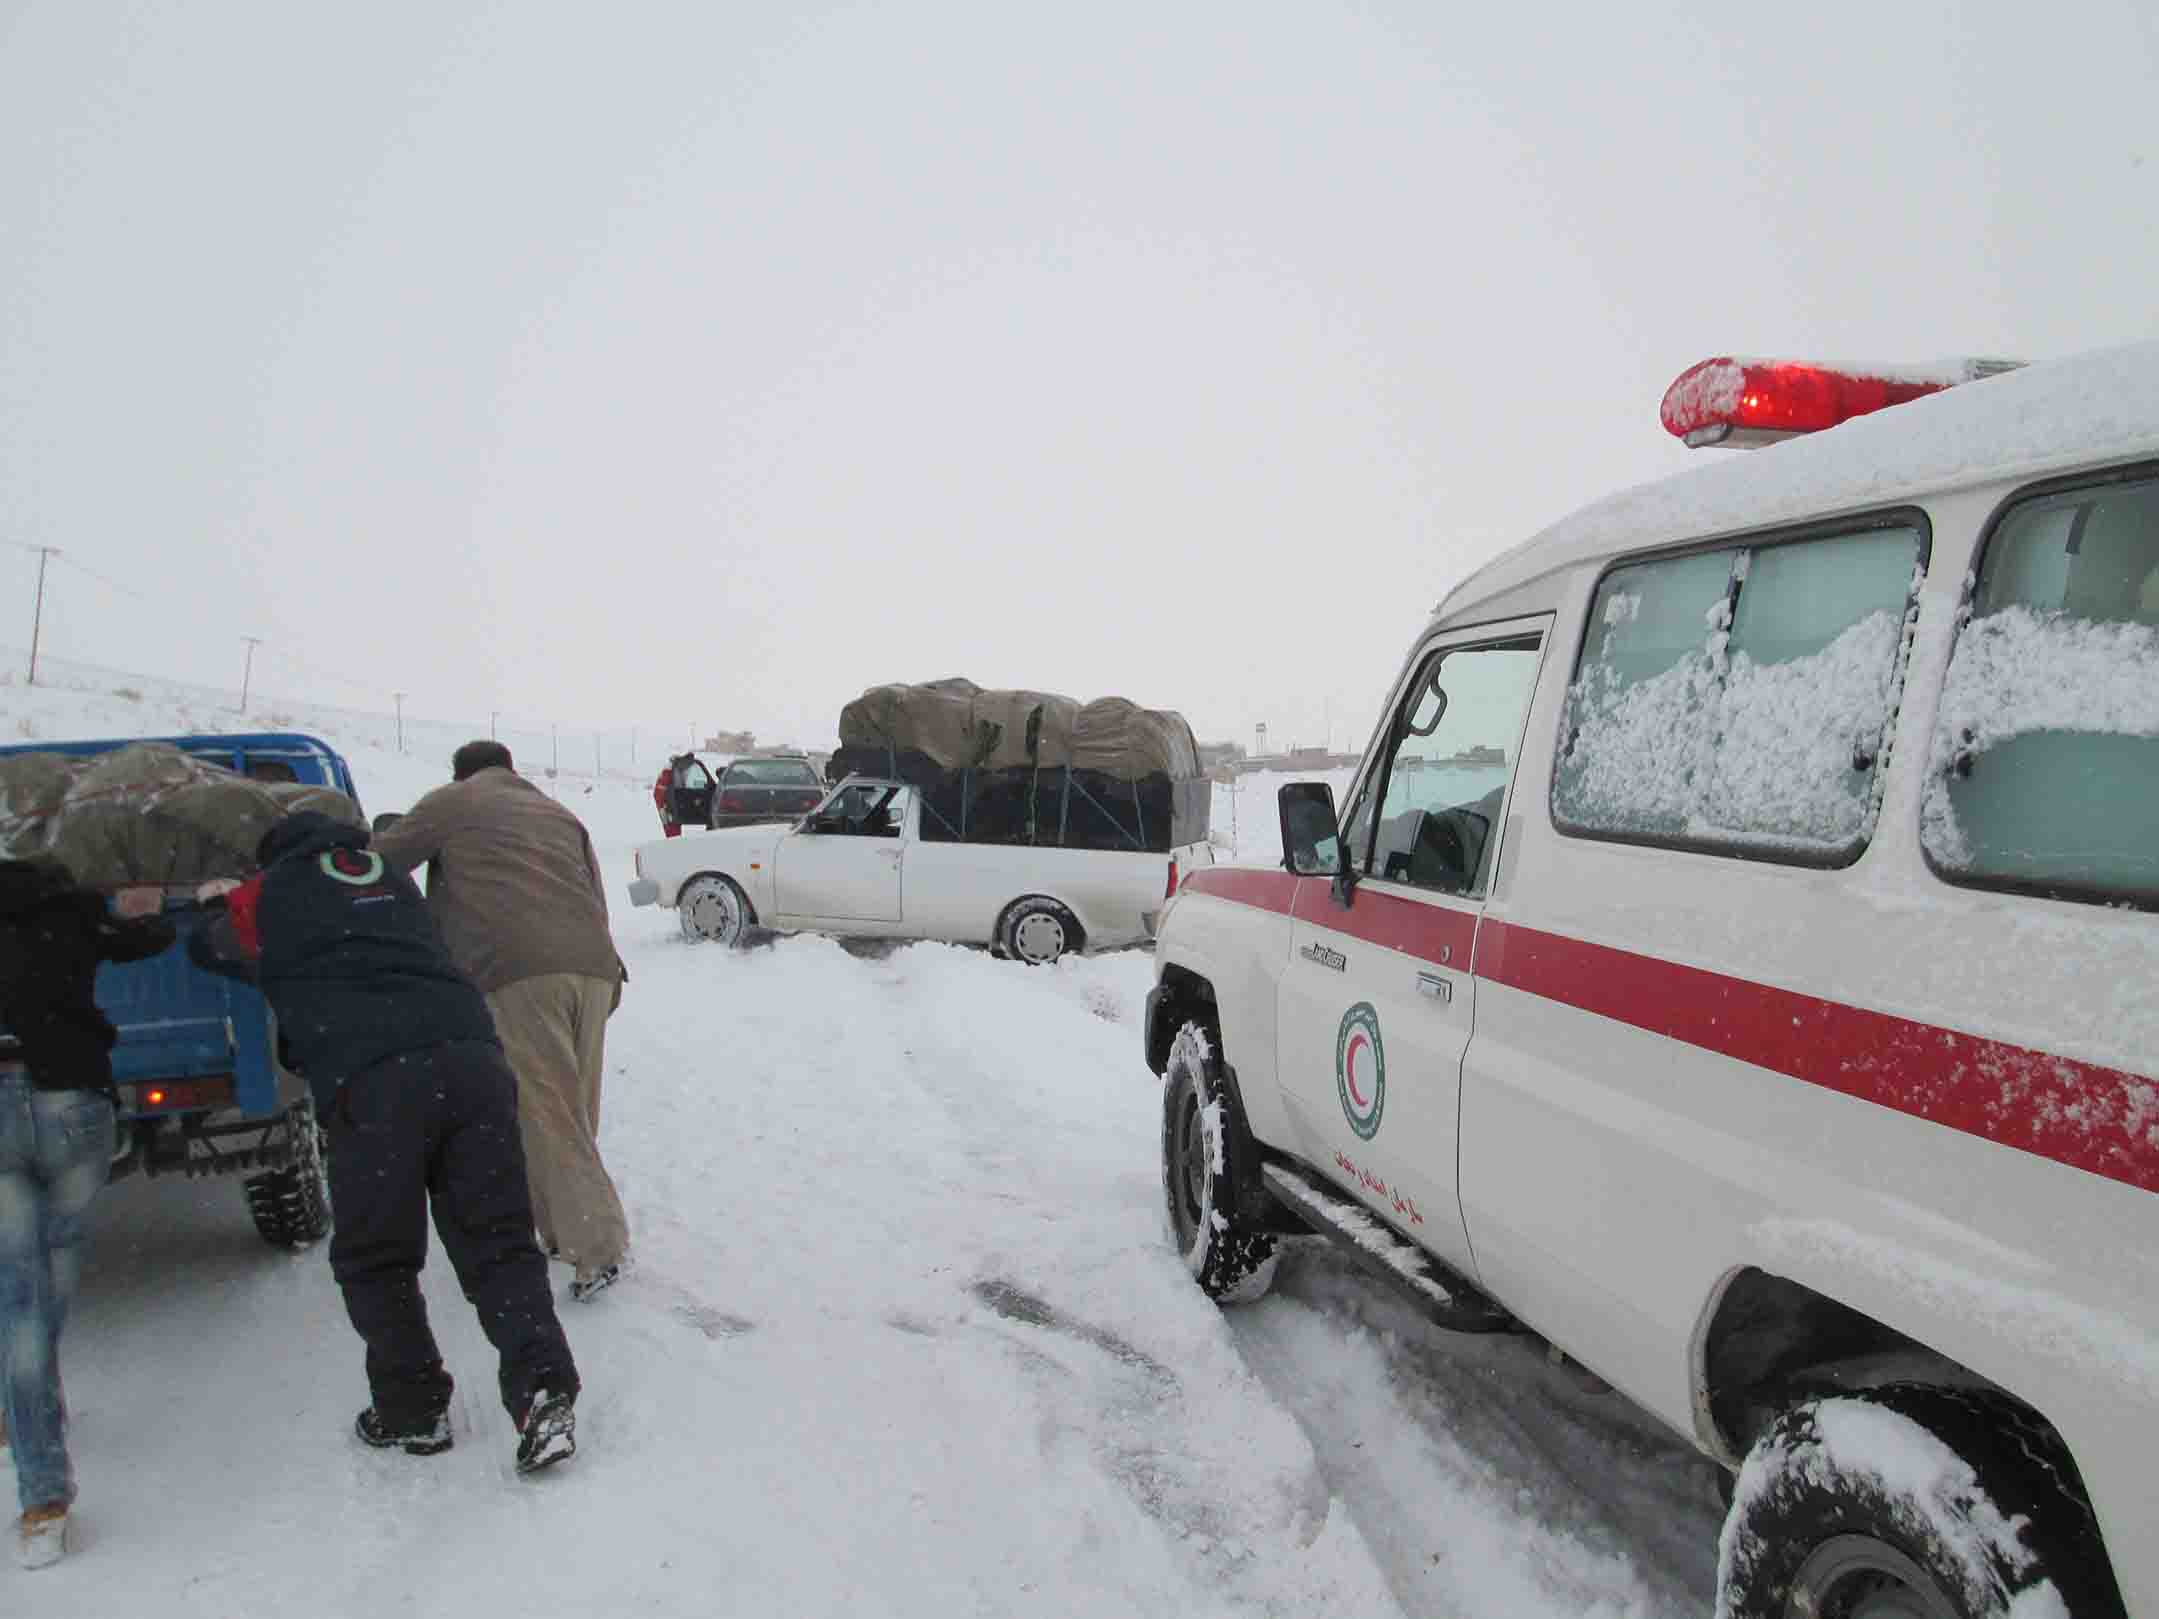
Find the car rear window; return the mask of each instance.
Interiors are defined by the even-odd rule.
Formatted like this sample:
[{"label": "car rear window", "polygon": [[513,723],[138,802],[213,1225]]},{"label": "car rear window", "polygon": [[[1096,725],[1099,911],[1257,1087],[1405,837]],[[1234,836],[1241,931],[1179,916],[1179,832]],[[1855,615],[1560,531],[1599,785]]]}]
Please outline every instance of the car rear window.
[{"label": "car rear window", "polygon": [[2159,846],[2153,806],[2159,803],[2159,475],[2141,468],[2141,475],[2046,492],[2013,504],[1996,521],[1970,586],[1969,603],[1946,676],[1922,803],[1922,845],[1936,872],[1951,880],[2076,900],[2159,909]]},{"label": "car rear window", "polygon": [[1894,715],[1926,552],[1924,521],[1915,516],[1618,565],[1600,580],[1563,724],[1552,795],[1554,821],[1565,833],[1818,865],[1847,864],[1862,852],[1878,816],[1884,739]]},{"label": "car rear window", "polygon": [[727,772],[727,781],[732,785],[817,787],[821,784],[815,772],[806,762],[777,760],[737,761]]}]

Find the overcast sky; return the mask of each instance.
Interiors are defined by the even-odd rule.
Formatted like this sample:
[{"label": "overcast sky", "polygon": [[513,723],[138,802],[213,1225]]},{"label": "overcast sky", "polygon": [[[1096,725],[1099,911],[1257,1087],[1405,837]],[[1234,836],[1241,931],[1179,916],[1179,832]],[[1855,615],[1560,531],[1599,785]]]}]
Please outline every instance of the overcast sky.
[{"label": "overcast sky", "polygon": [[863,686],[951,675],[1178,708],[1209,737],[1362,745],[1409,637],[1442,591],[1480,560],[1594,497],[1692,464],[1654,415],[1673,376],[1716,352],[1895,361],[1997,353],[2038,360],[2159,333],[2159,8],[2147,0],[1459,5],[543,4],[0,2],[0,646],[27,647],[38,544],[53,546],[44,640],[51,653],[230,686],[257,635],[256,689],[376,709],[594,726],[741,727],[816,746]]}]

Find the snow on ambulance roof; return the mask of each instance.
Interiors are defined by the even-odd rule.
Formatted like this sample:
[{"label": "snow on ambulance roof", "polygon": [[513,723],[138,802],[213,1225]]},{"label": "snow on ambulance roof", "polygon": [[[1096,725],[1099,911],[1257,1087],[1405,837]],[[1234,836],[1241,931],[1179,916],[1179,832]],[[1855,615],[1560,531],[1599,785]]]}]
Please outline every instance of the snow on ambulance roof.
[{"label": "snow on ambulance roof", "polygon": [[1586,507],[1490,560],[1447,593],[1436,611],[1449,615],[1548,573],[1655,539],[1676,544],[1765,525],[1911,499],[1974,476],[2012,478],[2037,477],[2066,464],[2159,455],[2159,340],[2027,367],[1963,384],[1761,450],[1746,452],[1620,492]]}]

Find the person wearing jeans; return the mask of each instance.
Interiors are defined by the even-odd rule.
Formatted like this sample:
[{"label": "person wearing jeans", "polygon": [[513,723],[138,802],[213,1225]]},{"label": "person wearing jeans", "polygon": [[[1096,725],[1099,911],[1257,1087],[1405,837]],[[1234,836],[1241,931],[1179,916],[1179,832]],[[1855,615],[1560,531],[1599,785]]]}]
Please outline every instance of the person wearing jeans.
[{"label": "person wearing jeans", "polygon": [[142,960],[172,945],[175,930],[152,912],[163,903],[158,888],[123,890],[111,913],[103,896],[76,885],[65,865],[43,858],[0,861],[0,1410],[13,1451],[22,1515],[16,1526],[16,1556],[25,1567],[42,1567],[64,1555],[75,1491],[57,1349],[78,1277],[88,1209],[107,1176],[114,1148],[116,1115],[109,1054],[117,1032],[94,1002],[95,971],[101,962]]}]

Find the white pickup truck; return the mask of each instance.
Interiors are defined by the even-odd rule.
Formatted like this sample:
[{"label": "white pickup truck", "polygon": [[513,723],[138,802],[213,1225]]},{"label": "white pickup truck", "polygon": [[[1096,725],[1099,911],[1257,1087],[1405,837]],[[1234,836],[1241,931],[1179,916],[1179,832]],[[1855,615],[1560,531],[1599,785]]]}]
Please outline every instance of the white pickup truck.
[{"label": "white pickup truck", "polygon": [[629,890],[633,904],[673,907],[687,938],[739,945],[748,929],[933,940],[981,945],[1029,964],[1047,964],[1068,953],[1134,945],[1152,939],[1163,906],[1187,873],[1213,864],[1207,843],[1149,852],[925,839],[919,795],[902,781],[857,777],[846,780],[800,822],[699,832],[644,844],[635,851],[637,878]]}]

